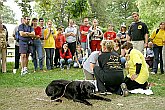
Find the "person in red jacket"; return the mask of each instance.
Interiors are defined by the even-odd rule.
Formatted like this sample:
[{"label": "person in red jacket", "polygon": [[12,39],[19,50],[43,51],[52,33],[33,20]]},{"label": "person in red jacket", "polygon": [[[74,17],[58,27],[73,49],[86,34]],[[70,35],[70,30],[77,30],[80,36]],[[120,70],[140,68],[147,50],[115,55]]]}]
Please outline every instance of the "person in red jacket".
[{"label": "person in red jacket", "polygon": [[63,47],[60,51],[60,67],[62,71],[64,69],[64,65],[67,65],[67,69],[71,69],[70,68],[72,61],[72,55],[70,49],[68,48],[68,44],[66,43],[64,43],[62,47]]},{"label": "person in red jacket", "polygon": [[59,64],[58,60],[60,60],[60,50],[62,49],[62,45],[66,42],[65,36],[66,35],[62,34],[62,29],[60,26],[57,30],[57,35],[55,39],[55,53],[54,62],[54,66],[57,67],[59,66]]}]

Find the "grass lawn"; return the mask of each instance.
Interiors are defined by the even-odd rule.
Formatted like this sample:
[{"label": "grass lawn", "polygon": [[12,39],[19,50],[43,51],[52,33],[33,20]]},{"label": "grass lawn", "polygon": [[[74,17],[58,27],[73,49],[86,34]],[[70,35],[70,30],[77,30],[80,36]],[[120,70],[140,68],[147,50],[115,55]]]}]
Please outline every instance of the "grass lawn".
[{"label": "grass lawn", "polygon": [[90,100],[90,102],[94,105],[91,107],[89,107],[83,104],[71,101],[64,98],[62,99],[63,103],[52,102],[46,101],[42,101],[36,100],[36,98],[47,99],[45,100],[50,100],[50,98],[46,96],[45,91],[44,93],[45,88],[52,80],[56,79],[79,80],[83,80],[84,77],[82,69],[76,69],[72,68],[69,70],[64,70],[62,71],[58,68],[51,71],[43,72],[39,72],[33,73],[33,66],[31,62],[30,61],[29,68],[31,74],[28,74],[22,77],[20,74],[20,70],[15,74],[12,73],[13,63],[8,63],[7,65],[7,69],[8,73],[2,74],[4,73],[0,73],[0,110],[58,110],[56,109],[63,110],[86,110],[84,109],[93,110],[126,110],[164,110],[165,108],[165,74],[161,75],[160,74],[154,75],[150,75],[149,82],[152,83],[152,89],[154,93],[154,95],[146,96],[147,95],[137,94],[131,94],[127,97],[124,97],[116,95],[115,94],[106,96],[107,97],[112,99],[112,102],[108,102],[95,100]]}]

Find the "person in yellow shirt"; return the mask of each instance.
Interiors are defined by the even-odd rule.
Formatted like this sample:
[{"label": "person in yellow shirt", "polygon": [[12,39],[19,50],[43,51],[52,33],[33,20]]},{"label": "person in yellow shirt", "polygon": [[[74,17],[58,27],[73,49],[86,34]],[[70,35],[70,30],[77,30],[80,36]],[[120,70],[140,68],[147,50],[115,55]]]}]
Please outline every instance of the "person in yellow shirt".
[{"label": "person in yellow shirt", "polygon": [[127,59],[126,66],[127,71],[128,69],[128,74],[125,78],[124,81],[126,85],[128,90],[139,89],[137,88],[147,89],[148,83],[147,81],[149,77],[149,74],[148,67],[143,54],[138,50],[137,49],[133,49],[133,47],[132,43],[128,42],[125,42],[122,47],[126,52],[127,53],[126,58]]},{"label": "person in yellow shirt", "polygon": [[153,70],[152,70],[151,74],[156,74],[158,70],[158,64],[160,61],[160,70],[162,75],[164,72],[163,68],[163,64],[162,49],[164,44],[165,38],[165,22],[161,22],[159,26],[159,29],[154,30],[150,37],[150,39],[153,43],[154,58],[153,66]]},{"label": "person in yellow shirt", "polygon": [[49,70],[53,69],[53,59],[54,53],[55,43],[56,31],[52,26],[52,21],[50,20],[48,20],[47,25],[47,27],[44,31],[44,47],[46,54],[46,66],[48,70]]}]

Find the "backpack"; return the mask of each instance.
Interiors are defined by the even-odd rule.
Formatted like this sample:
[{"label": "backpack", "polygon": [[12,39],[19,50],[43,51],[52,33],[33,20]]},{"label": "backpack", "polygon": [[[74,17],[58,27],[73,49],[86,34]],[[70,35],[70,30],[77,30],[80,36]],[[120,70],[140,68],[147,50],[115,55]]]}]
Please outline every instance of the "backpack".
[{"label": "backpack", "polygon": [[18,29],[15,33],[15,37],[16,41],[19,41],[19,37],[20,35]]}]

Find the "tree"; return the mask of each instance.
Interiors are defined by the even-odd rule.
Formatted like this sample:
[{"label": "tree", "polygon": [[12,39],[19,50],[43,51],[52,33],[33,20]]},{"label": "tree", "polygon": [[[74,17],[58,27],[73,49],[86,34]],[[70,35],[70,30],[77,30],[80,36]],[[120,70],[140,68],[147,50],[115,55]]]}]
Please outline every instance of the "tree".
[{"label": "tree", "polygon": [[1,10],[0,10],[2,21],[3,19],[3,23],[7,23],[10,24],[8,23],[12,24],[16,24],[17,20],[15,18],[15,12],[14,14],[13,10],[11,10],[9,6],[1,5]]},{"label": "tree", "polygon": [[138,7],[139,9],[139,13],[142,21],[144,21],[147,25],[150,31],[151,31],[156,28],[158,27],[160,22],[164,21],[165,15],[165,4],[164,0],[143,0],[145,1],[141,0],[137,0]]},{"label": "tree", "polygon": [[107,10],[109,13],[109,18],[110,22],[118,27],[122,24],[130,25],[130,24],[132,21],[132,19],[129,19],[131,15],[132,12],[137,11],[138,11],[138,8],[137,8],[135,0],[115,0],[111,2],[108,4]]},{"label": "tree", "polygon": [[22,16],[31,16],[32,12],[32,8],[31,7],[30,2],[34,0],[21,0],[21,3],[20,0],[15,0],[15,1],[21,9],[22,13]]}]

